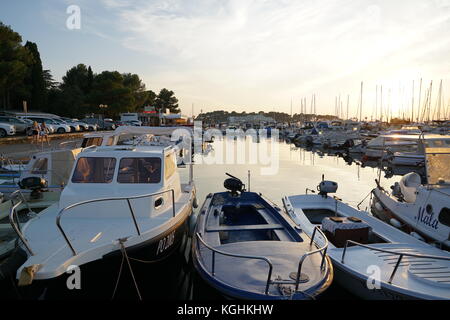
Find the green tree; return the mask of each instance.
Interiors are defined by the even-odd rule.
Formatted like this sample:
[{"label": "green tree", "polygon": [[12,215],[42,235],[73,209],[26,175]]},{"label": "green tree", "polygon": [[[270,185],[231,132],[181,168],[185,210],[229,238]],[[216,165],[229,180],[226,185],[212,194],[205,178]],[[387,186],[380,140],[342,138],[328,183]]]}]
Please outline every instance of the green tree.
[{"label": "green tree", "polygon": [[22,39],[20,35],[9,27],[0,22],[0,102],[4,109],[13,107],[11,106],[19,107],[19,102],[21,106],[21,100],[28,98],[29,94],[28,90],[24,85],[24,80],[29,73],[29,66],[32,62],[32,57],[28,50],[22,46]]},{"label": "green tree", "polygon": [[174,92],[169,90],[165,88],[162,88],[155,101],[155,105],[156,109],[160,112],[164,112],[169,111],[172,113],[180,113],[180,112],[178,104],[178,99],[175,97]]},{"label": "green tree", "polygon": [[88,68],[83,64],[78,64],[77,66],[73,67],[67,71],[65,76],[63,76],[61,87],[64,91],[65,88],[72,87],[76,87],[85,93],[87,93],[88,89]]},{"label": "green tree", "polygon": [[87,80],[87,88],[86,92],[89,93],[91,92],[93,85],[94,80],[94,76],[93,72],[91,68],[91,66],[88,67]]},{"label": "green tree", "polygon": [[60,84],[56,81],[54,79],[52,75],[50,70],[43,70],[43,76],[46,90],[49,91],[58,87],[59,85]]},{"label": "green tree", "polygon": [[151,90],[147,90],[149,91],[146,91],[147,97],[145,101],[144,102],[143,106],[155,106],[156,99],[157,97],[156,93]]},{"label": "green tree", "polygon": [[25,48],[28,50],[32,57],[32,62],[30,66],[30,72],[25,82],[29,89],[30,93],[29,103],[29,107],[35,110],[41,110],[46,105],[47,99],[47,94],[45,86],[45,81],[43,71],[42,63],[38,49],[37,44],[29,41],[25,44]]}]

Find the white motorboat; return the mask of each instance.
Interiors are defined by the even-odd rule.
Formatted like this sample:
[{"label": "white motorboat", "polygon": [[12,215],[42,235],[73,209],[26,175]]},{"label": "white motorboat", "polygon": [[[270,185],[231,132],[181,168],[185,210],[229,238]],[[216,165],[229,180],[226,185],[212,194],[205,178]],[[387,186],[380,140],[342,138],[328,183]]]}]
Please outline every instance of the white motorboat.
[{"label": "white motorboat", "polygon": [[27,261],[16,271],[20,287],[29,285],[40,290],[49,286],[56,286],[62,290],[67,290],[66,283],[67,273],[74,266],[79,267],[83,276],[92,277],[90,282],[83,284],[86,290],[96,286],[95,282],[109,276],[109,285],[113,284],[122,259],[130,257],[141,259],[147,262],[156,262],[169,256],[179,245],[185,237],[189,217],[195,204],[195,190],[191,165],[189,182],[182,185],[176,163],[176,149],[172,146],[113,146],[89,148],[78,154],[69,182],[62,192],[59,202],[42,211],[40,215],[20,228],[14,222],[14,209],[10,218],[21,241],[21,248],[27,252]]},{"label": "white motorboat", "polygon": [[[44,151],[33,154],[23,170],[18,171],[20,174],[18,178],[11,179],[6,183],[0,184],[0,191],[5,194],[10,194],[21,188],[21,181],[31,177],[35,177],[45,179],[48,191],[55,191],[59,193],[67,182],[76,157],[83,149],[81,148],[77,148],[73,149],[61,149]],[[32,192],[29,190],[23,190],[22,193],[27,193]]]},{"label": "white motorboat", "polygon": [[[303,231],[319,242],[330,241],[327,253],[333,262],[336,280],[341,285],[358,296],[368,299],[450,299],[450,254],[427,244],[393,227],[374,217],[367,212],[357,210],[344,203],[337,198],[328,196],[326,192],[334,192],[337,187],[336,183],[325,181],[320,184],[320,195],[311,194],[288,196],[283,199],[285,208],[291,217]],[[318,234],[314,229],[319,226],[328,239],[323,239],[322,234]]]},{"label": "white motorboat", "polygon": [[29,220],[37,216],[41,211],[58,202],[61,193],[56,191],[50,192],[46,191],[45,184],[40,186],[38,181],[31,188],[34,190],[30,193],[25,193],[21,190],[17,190],[2,201],[0,199],[0,259],[1,259],[9,255],[16,246],[17,235],[12,227],[8,218],[12,210],[16,210],[18,219],[17,223],[24,224]]},{"label": "white motorboat", "polygon": [[450,136],[436,135],[422,135],[417,138],[417,147],[414,151],[398,152],[393,152],[389,151],[387,155],[387,161],[393,165],[416,166],[423,166],[425,163],[425,148],[430,146],[445,147],[450,147]]},{"label": "white motorboat", "polygon": [[391,152],[408,151],[415,151],[417,148],[417,141],[420,135],[406,135],[391,134],[387,135],[381,135],[375,138],[368,142],[365,152],[364,156],[365,160],[369,160],[378,159],[385,156],[388,150]]},{"label": "white motorboat", "polygon": [[[450,148],[426,148],[426,167],[427,184],[422,184],[421,177],[416,173],[412,172],[406,175],[397,183],[392,187],[392,194],[385,190],[378,184],[373,191],[372,212],[381,219],[419,238],[433,243],[437,246],[450,249]],[[428,145],[436,146],[430,141]]]}]

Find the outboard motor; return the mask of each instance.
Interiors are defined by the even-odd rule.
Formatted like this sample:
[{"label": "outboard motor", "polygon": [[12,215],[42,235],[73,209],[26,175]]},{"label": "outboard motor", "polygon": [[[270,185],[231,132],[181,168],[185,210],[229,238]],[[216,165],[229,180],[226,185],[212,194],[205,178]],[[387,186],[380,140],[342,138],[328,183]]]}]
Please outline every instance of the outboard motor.
[{"label": "outboard motor", "polygon": [[396,183],[392,186],[391,185],[392,195],[395,196],[399,201],[403,201],[404,196],[403,196],[400,185],[398,182],[394,182]]},{"label": "outboard motor", "polygon": [[240,191],[242,193],[244,190],[245,192],[245,186],[242,181],[238,178],[226,173],[230,178],[229,178],[224,181],[224,186],[226,189],[230,191],[233,196],[237,196]]},{"label": "outboard motor", "polygon": [[313,146],[313,137],[311,136],[306,136],[305,140],[305,144],[308,146]]},{"label": "outboard motor", "polygon": [[353,139],[348,139],[344,142],[343,147],[344,148],[348,149],[349,148],[354,147],[355,144]]},{"label": "outboard motor", "polygon": [[319,190],[319,195],[324,196],[322,197],[327,197],[328,193],[336,193],[338,186],[339,185],[335,182],[331,181],[325,181],[323,175],[322,180],[322,182],[317,186],[318,192]]},{"label": "outboard motor", "polygon": [[31,190],[30,198],[33,199],[40,199],[42,195],[42,191],[48,187],[48,183],[44,178],[38,177],[29,177],[22,179],[18,184],[21,189]]}]

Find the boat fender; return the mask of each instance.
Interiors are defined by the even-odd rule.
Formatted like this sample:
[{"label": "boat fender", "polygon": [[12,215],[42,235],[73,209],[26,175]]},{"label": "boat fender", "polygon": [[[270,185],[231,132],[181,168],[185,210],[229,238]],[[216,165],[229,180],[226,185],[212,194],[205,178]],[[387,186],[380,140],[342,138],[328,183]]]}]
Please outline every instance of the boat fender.
[{"label": "boat fender", "polygon": [[[403,226],[401,222],[394,218],[391,218],[389,221],[390,224],[395,227],[399,229],[399,228],[403,228],[401,227]],[[377,204],[379,204],[378,202]]]},{"label": "boat fender", "polygon": [[383,211],[384,209],[382,205],[378,202],[375,202],[374,206],[377,211]]},{"label": "boat fender", "polygon": [[425,239],[417,233],[415,232],[411,232],[410,235],[419,240],[425,242]]},{"label": "boat fender", "polygon": [[15,278],[17,269],[27,260],[27,255],[25,251],[21,248],[17,247],[8,258],[7,258],[0,263],[0,283],[1,283],[6,280],[11,278]]},{"label": "boat fender", "polygon": [[194,197],[193,202],[193,206],[194,208],[198,208],[198,202],[197,197]]},{"label": "boat fender", "polygon": [[19,277],[18,286],[26,286],[31,285],[34,279],[34,277],[36,273],[42,266],[41,264],[33,264],[35,265],[28,266],[23,268]]},{"label": "boat fender", "polygon": [[190,237],[194,237],[193,236],[195,232],[197,222],[198,214],[199,213],[194,213],[189,217],[188,226],[189,230],[188,231]]}]

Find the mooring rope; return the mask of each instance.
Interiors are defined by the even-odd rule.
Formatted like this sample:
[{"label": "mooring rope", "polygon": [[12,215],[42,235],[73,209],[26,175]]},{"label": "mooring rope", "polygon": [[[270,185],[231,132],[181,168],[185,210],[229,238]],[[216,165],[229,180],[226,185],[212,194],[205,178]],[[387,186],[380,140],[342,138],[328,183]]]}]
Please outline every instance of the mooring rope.
[{"label": "mooring rope", "polygon": [[119,271],[118,278],[116,282],[115,289],[114,288],[112,299],[114,298],[117,290],[120,279],[122,273],[124,260],[126,260],[131,274],[132,278],[138,297],[140,301],[142,301],[142,297],[134,275],[134,273],[132,269],[129,257],[128,257],[124,243],[127,239],[119,239],[119,243],[121,247],[122,257],[121,263]]}]

